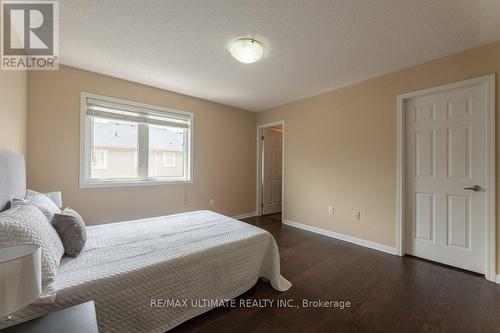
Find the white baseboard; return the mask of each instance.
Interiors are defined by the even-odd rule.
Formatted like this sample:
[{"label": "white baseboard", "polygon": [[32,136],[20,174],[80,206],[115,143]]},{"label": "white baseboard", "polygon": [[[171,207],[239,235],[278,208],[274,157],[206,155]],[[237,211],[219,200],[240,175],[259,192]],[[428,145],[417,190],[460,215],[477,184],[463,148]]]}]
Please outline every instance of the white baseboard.
[{"label": "white baseboard", "polygon": [[257,215],[255,211],[253,212],[243,214],[239,214],[239,215],[232,216],[232,218],[236,219],[240,220],[238,219],[243,219],[256,216]]},{"label": "white baseboard", "polygon": [[351,243],[369,248],[391,254],[396,255],[397,251],[395,247],[392,247],[378,243],[370,241],[347,235],[342,234],[324,229],[296,222],[288,220],[284,220],[283,224],[319,234]]},{"label": "white baseboard", "polygon": [[500,284],[500,275],[496,275],[496,281],[495,282],[499,284]]}]

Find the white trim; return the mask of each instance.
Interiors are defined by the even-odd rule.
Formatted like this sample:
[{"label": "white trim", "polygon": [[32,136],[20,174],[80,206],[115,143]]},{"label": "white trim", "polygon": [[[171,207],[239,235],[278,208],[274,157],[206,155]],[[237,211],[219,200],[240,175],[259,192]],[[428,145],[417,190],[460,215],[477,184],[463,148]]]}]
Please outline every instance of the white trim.
[{"label": "white trim", "polygon": [[194,182],[191,180],[181,180],[177,179],[167,180],[160,180],[156,179],[152,180],[137,180],[133,179],[131,180],[111,180],[113,181],[100,180],[97,182],[91,182],[89,181],[83,184],[80,184],[80,188],[98,188],[121,187],[148,186],[165,185],[187,184],[191,184]]},{"label": "white trim", "polygon": [[496,279],[497,280],[493,281],[499,284],[500,284],[500,275],[496,275]]},{"label": "white trim", "polygon": [[[137,173],[139,179],[147,179],[149,171],[149,126],[140,122],[137,127],[138,134],[137,149],[138,158]],[[92,182],[92,179],[88,179],[87,182]]]},{"label": "white trim", "polygon": [[496,129],[496,121],[495,117],[496,109],[496,99],[495,74],[487,76],[486,86],[487,92],[487,117],[486,121],[487,125],[486,133],[487,137],[486,158],[486,185],[488,190],[486,193],[486,222],[486,266],[485,275],[488,280],[494,280],[496,273],[496,149],[495,145]]},{"label": "white trim", "polygon": [[282,194],[281,198],[282,202],[282,217],[286,216],[285,215],[285,138],[286,134],[285,125],[285,120],[278,121],[257,126],[257,141],[256,150],[257,150],[256,157],[256,171],[257,174],[256,179],[256,216],[261,216],[262,214],[261,200],[262,200],[260,193],[261,193],[261,153],[261,137],[263,128],[278,126],[282,126],[283,131],[282,134]]},{"label": "white trim", "polygon": [[486,107],[486,139],[487,143],[486,152],[486,212],[485,277],[491,281],[495,281],[496,254],[495,239],[496,235],[495,228],[496,223],[495,178],[495,74],[485,76],[408,93],[397,96],[397,119],[396,178],[396,217],[397,233],[396,237],[397,254],[401,256],[405,253],[404,249],[405,233],[404,213],[405,177],[404,173],[405,167],[404,163],[405,155],[405,131],[404,114],[405,100],[410,98],[432,94],[469,86],[484,85],[486,90],[486,96],[487,100]]},{"label": "white trim", "polygon": [[[188,184],[193,183],[193,166],[194,150],[193,146],[194,128],[194,114],[191,112],[173,109],[111,97],[93,94],[81,91],[80,96],[80,163],[79,180],[80,188],[93,188],[114,187],[137,186],[159,185],[182,184]],[[138,107],[146,108],[161,112],[165,112],[169,114],[178,114],[190,117],[190,124],[189,135],[185,135],[185,140],[188,151],[184,150],[184,156],[186,161],[184,163],[186,178],[169,178],[135,179],[106,180],[94,179],[90,179],[90,164],[88,160],[89,157],[87,153],[90,149],[91,143],[89,138],[91,138],[90,132],[89,120],[86,115],[87,103],[87,98],[91,98]],[[147,154],[141,154],[145,156],[138,156],[138,161],[147,166],[148,158]],[[144,133],[139,133],[145,144],[146,142]]]},{"label": "white trim", "polygon": [[397,128],[396,133],[397,137],[396,152],[396,250],[398,256],[404,256],[404,244],[405,226],[403,222],[405,214],[404,205],[405,182],[404,155],[404,148],[405,142],[403,132],[404,124],[403,103],[403,99],[401,96],[397,96],[397,111],[396,120]]},{"label": "white trim", "polygon": [[283,224],[315,233],[351,243],[379,251],[391,254],[396,256],[396,248],[392,247],[382,244],[343,234],[312,226],[288,220],[283,220]]},{"label": "white trim", "polygon": [[114,103],[123,104],[123,105],[137,107],[143,109],[151,109],[152,112],[158,111],[175,115],[176,114],[181,114],[187,116],[192,116],[192,112],[181,110],[164,107],[145,103],[132,101],[114,97],[106,96],[85,92],[81,92],[81,96],[88,98]]},{"label": "white trim", "polygon": [[237,220],[253,217],[255,217],[257,215],[255,211],[253,212],[252,212],[236,215],[231,217],[234,219],[238,219]]}]

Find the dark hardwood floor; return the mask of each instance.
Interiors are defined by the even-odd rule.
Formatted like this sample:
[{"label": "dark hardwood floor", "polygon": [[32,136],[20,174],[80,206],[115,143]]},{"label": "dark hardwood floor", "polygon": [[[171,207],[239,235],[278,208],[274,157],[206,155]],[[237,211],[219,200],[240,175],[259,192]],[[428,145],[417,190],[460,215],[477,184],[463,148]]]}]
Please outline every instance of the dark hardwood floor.
[{"label": "dark hardwood floor", "polygon": [[500,332],[500,285],[488,281],[482,276],[407,256],[399,257],[358,246],[284,225],[272,218],[247,218],[245,222],[264,228],[274,235],[280,250],[282,275],[294,284],[289,291],[282,293],[276,291],[267,283],[259,281],[257,285],[240,297],[244,299],[293,299],[296,304],[302,304],[302,299],[345,300],[351,302],[351,308],[279,308],[275,307],[257,308],[218,308],[190,320],[175,328],[172,332],[389,332]]}]

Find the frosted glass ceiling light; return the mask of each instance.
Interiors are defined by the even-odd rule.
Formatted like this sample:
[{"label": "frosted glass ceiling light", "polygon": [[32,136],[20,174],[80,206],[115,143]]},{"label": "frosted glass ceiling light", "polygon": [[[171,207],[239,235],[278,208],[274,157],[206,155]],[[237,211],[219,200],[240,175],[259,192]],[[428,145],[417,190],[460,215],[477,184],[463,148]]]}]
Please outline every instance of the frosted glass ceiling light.
[{"label": "frosted glass ceiling light", "polygon": [[247,64],[256,62],[261,59],[264,54],[264,48],[262,44],[256,40],[249,38],[242,38],[234,41],[231,45],[229,49],[230,54],[238,61]]}]

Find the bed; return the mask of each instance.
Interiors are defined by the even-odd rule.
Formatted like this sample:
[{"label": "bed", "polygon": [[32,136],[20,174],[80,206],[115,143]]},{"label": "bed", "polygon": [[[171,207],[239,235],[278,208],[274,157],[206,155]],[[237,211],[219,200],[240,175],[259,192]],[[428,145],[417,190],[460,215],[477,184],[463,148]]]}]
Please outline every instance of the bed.
[{"label": "bed", "polygon": [[[56,300],[47,304],[33,304],[14,314],[9,324],[0,321],[0,328],[37,317],[53,311],[90,300],[95,301],[100,332],[164,332],[187,320],[211,309],[223,301],[235,298],[251,288],[261,276],[268,279],[272,287],[279,291],[285,291],[291,287],[290,283],[281,276],[279,253],[273,237],[266,231],[234,219],[209,211],[198,211],[187,213],[87,227],[88,242],[85,248],[77,258],[63,257],[55,280]],[[24,178],[24,162],[21,157],[0,151],[0,179],[8,175]],[[25,180],[2,179],[0,183],[0,207],[6,208],[6,199],[25,191]]]}]

